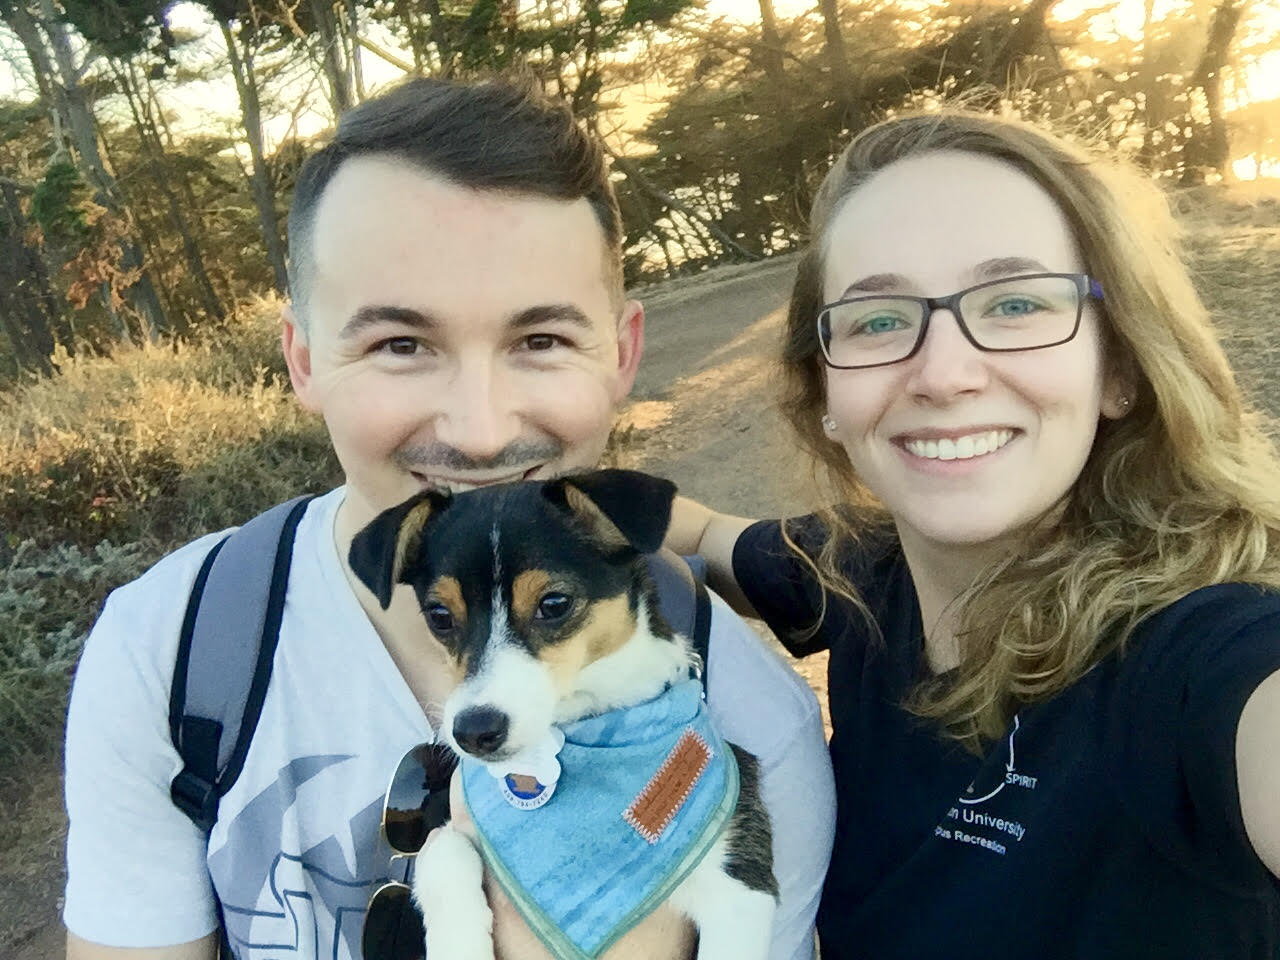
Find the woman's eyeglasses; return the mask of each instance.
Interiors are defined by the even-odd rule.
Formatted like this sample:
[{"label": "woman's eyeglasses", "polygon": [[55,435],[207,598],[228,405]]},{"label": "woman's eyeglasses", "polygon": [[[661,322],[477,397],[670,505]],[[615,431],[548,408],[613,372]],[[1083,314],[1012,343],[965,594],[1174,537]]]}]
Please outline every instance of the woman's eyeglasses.
[{"label": "woman's eyeglasses", "polygon": [[[425,743],[412,748],[397,765],[387,789],[382,816],[382,832],[396,859],[414,856],[420,851],[429,833],[449,820],[449,785],[458,760],[455,753],[443,744]],[[425,960],[425,931],[422,918],[412,901],[408,880],[410,867],[406,864],[404,880],[387,882],[373,893],[366,911],[362,939],[363,960]]]},{"label": "woman's eyeglasses", "polygon": [[915,355],[923,345],[933,311],[940,309],[951,311],[963,334],[976,349],[989,352],[1009,352],[1033,350],[1060,345],[1076,337],[1086,299],[1103,299],[1100,283],[1084,274],[1033,274],[982,283],[946,297],[932,298],[892,295],[862,296],[843,299],[824,306],[817,317],[819,342],[827,365],[839,369],[857,369],[897,364]]}]

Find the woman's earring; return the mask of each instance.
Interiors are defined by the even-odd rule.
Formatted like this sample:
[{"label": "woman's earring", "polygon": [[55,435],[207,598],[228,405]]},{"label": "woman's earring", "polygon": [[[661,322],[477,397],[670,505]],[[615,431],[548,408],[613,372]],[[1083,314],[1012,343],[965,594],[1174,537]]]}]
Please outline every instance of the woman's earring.
[{"label": "woman's earring", "polygon": [[1119,399],[1119,405],[1122,411],[1128,411],[1131,404],[1131,399],[1127,396],[1121,396]]},{"label": "woman's earring", "polygon": [[829,413],[822,416],[821,421],[823,428],[828,432],[834,432],[837,426],[836,423]]}]

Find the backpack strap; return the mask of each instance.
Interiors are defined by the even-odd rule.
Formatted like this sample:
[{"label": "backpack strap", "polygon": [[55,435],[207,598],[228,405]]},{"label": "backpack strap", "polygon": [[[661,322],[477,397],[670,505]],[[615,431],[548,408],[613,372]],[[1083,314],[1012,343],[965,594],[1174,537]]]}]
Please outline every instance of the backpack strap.
[{"label": "backpack strap", "polygon": [[172,801],[207,834],[216,821],[219,799],[231,788],[241,772],[264,701],[278,641],[296,529],[312,497],[306,495],[269,509],[220,541],[207,555],[192,587],[180,635],[170,699],[171,738],[185,765],[170,784]]},{"label": "backpack strap", "polygon": [[647,556],[649,572],[657,589],[660,612],[662,616],[673,629],[689,638],[701,662],[700,678],[703,684],[704,698],[707,688],[711,610],[710,598],[704,582],[706,570],[705,561],[699,556],[677,558],[671,553],[654,553]]}]

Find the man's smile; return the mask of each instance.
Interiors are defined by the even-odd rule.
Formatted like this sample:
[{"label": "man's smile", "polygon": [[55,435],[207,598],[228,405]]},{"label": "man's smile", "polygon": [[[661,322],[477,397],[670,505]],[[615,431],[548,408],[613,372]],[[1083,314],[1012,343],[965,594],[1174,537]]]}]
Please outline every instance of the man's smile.
[{"label": "man's smile", "polygon": [[524,469],[502,473],[472,474],[462,473],[448,474],[418,470],[410,471],[415,480],[424,488],[444,488],[456,493],[479,487],[540,478],[536,476],[545,464],[536,464]]}]

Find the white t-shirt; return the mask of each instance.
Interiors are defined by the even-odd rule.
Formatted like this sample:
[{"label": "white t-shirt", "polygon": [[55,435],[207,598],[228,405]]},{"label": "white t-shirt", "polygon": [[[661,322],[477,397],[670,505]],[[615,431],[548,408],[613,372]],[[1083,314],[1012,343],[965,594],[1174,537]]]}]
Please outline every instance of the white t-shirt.
[{"label": "white t-shirt", "polygon": [[[208,840],[170,800],[168,785],[183,765],[169,738],[168,708],[179,633],[190,587],[207,552],[222,534],[205,537],[169,555],[139,579],[113,592],[88,640],[73,687],[67,726],[66,801],[70,820],[64,919],[71,932],[91,942],[120,947],[164,946],[199,939],[215,928],[220,898],[233,948],[242,960],[265,960],[297,955],[312,960],[359,960],[363,914],[372,892],[387,879],[404,879],[403,860],[393,864],[379,831],[383,796],[392,769],[409,748],[433,737],[424,714],[361,608],[343,572],[334,540],[334,519],[344,493],[342,487],[312,502],[299,526],[272,678],[242,774],[219,806],[219,819]],[[782,891],[770,958],[792,960],[812,957],[812,927],[831,847],[835,807],[833,781],[816,699],[806,684],[720,601],[713,597],[708,706],[722,736],[759,756],[763,796],[773,818],[775,871]]]}]

